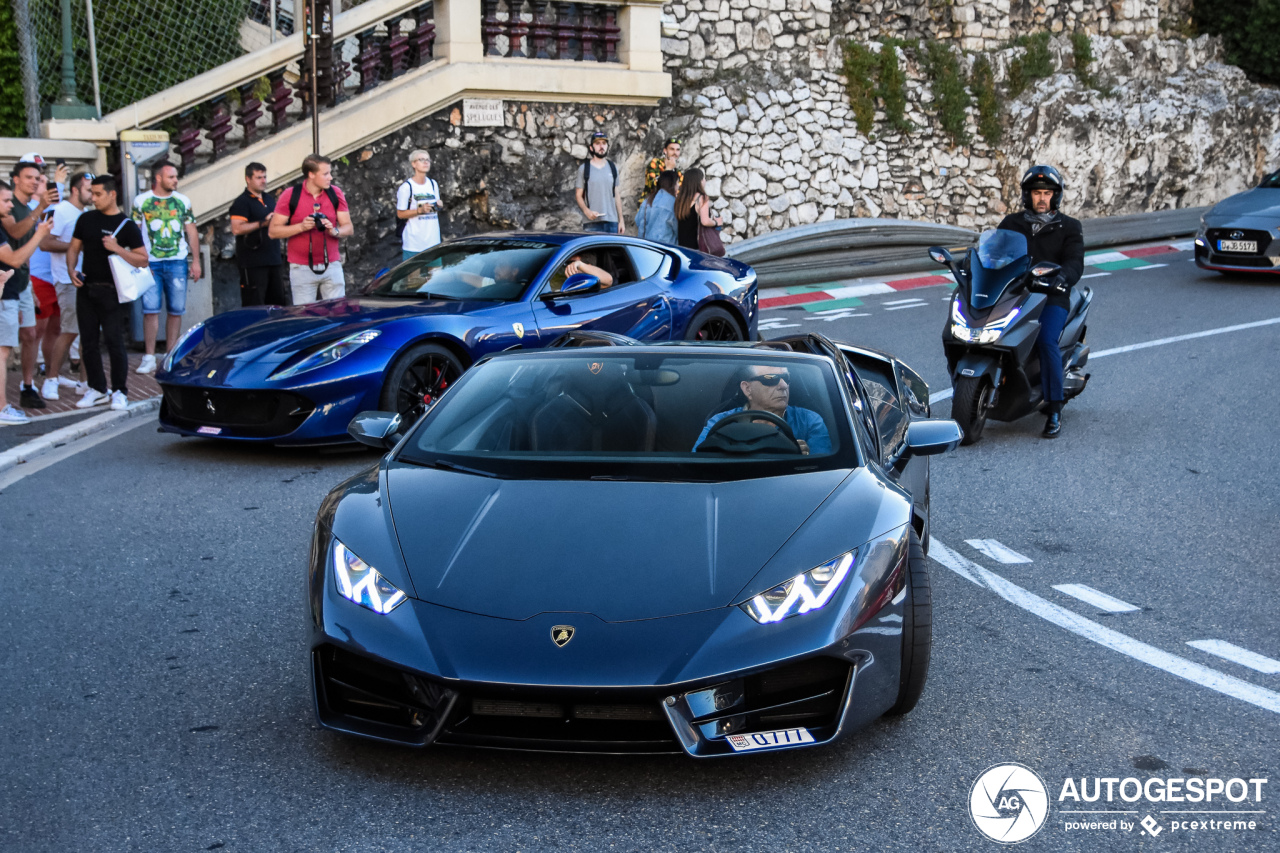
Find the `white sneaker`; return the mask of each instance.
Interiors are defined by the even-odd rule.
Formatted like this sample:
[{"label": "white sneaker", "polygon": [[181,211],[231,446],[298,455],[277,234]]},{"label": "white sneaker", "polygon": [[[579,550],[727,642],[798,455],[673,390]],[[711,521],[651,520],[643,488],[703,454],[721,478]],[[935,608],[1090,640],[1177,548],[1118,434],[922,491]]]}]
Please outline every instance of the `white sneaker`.
[{"label": "white sneaker", "polygon": [[74,393],[83,396],[89,389],[87,382],[74,382]]},{"label": "white sneaker", "polygon": [[147,374],[154,373],[157,365],[155,355],[144,355],[140,364],[135,372],[138,374]]},{"label": "white sneaker", "polygon": [[123,391],[115,391],[111,394],[110,401],[110,408],[113,410],[123,410],[128,408],[129,402],[127,397]]},{"label": "white sneaker", "polygon": [[0,423],[9,424],[25,424],[30,422],[30,418],[22,411],[11,405],[6,405],[0,412]]},{"label": "white sneaker", "polygon": [[101,404],[107,402],[109,398],[106,393],[98,392],[90,387],[76,404],[76,408],[84,409],[93,407]]},{"label": "white sneaker", "polygon": [[55,378],[50,378],[45,380],[41,387],[40,396],[46,400],[57,400],[59,397],[59,381]]},{"label": "white sneaker", "polygon": [[60,374],[57,378],[58,387],[66,387],[78,389],[77,393],[83,393],[82,386],[87,388],[87,385]]}]

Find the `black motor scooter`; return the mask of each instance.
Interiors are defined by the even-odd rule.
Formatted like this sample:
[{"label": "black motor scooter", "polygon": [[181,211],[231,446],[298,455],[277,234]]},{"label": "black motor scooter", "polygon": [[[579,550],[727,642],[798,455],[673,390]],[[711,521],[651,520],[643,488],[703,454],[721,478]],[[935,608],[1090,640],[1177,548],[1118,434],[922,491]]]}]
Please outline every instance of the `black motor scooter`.
[{"label": "black motor scooter", "polygon": [[[1025,235],[1010,230],[987,230],[959,264],[945,248],[931,247],[928,252],[933,260],[949,267],[957,283],[942,338],[953,387],[952,418],[960,424],[964,434],[962,444],[972,444],[980,438],[987,418],[1011,422],[1039,410],[1044,403],[1041,387],[1039,359],[1035,345],[1040,328],[1039,317],[1046,303],[1047,282],[1061,270],[1058,264],[1043,262],[1032,265]],[[1089,288],[1077,286],[1071,290],[1068,318],[1059,342],[1064,364],[1064,402],[1083,392],[1090,375],[1081,371],[1088,361],[1089,349],[1085,342],[1087,311],[1093,295]]]}]

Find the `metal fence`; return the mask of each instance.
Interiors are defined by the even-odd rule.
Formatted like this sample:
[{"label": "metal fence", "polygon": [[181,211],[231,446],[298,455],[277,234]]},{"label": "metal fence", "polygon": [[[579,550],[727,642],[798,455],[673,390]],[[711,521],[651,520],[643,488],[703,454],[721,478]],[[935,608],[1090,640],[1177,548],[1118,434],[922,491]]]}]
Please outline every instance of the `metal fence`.
[{"label": "metal fence", "polygon": [[[11,0],[19,26],[19,49],[25,73],[34,81],[39,109],[57,101],[63,93],[63,14],[69,12],[75,69],[75,93],[83,104],[98,105],[105,115],[294,32],[294,0]],[[26,33],[21,32],[24,12],[31,23]],[[26,107],[31,113],[31,96]]]}]

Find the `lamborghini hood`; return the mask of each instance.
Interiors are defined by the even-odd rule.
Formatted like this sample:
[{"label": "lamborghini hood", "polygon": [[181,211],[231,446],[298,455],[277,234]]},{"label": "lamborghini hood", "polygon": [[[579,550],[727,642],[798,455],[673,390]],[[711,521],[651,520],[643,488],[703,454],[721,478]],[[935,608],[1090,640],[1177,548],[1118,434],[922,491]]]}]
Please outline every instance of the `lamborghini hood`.
[{"label": "lamborghini hood", "polygon": [[[590,613],[610,622],[657,618],[727,606],[850,473],[842,470],[712,484],[639,482],[498,480],[393,462],[387,473],[387,494],[397,536],[417,597],[432,603],[478,614],[517,620],[555,611]],[[812,566],[796,566],[797,574]]]}]

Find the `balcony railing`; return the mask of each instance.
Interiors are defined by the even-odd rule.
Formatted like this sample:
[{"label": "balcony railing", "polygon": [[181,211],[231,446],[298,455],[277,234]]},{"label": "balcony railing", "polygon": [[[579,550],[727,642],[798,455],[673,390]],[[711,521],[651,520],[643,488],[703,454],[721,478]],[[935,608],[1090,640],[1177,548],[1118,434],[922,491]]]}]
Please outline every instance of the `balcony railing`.
[{"label": "balcony railing", "polygon": [[483,0],[484,14],[482,28],[486,56],[522,57],[590,62],[619,62],[618,47],[622,31],[618,23],[618,5],[536,0]]}]

